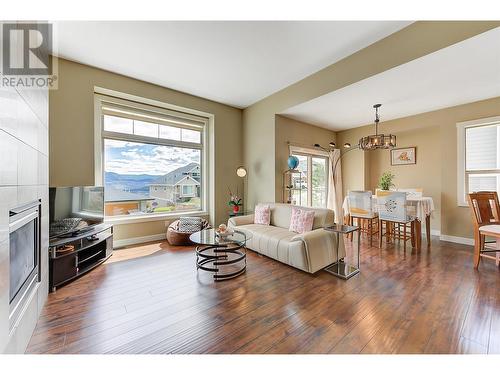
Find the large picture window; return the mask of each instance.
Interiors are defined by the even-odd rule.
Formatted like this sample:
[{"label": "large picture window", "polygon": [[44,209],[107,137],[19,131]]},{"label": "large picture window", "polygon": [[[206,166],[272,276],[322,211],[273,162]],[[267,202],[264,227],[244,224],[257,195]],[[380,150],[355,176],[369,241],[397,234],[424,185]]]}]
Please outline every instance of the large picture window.
[{"label": "large picture window", "polygon": [[327,204],[328,184],[328,157],[323,155],[304,152],[304,150],[292,149],[292,155],[296,156],[299,160],[299,166],[296,168],[301,171],[303,176],[302,180],[300,183],[300,189],[295,189],[292,191],[294,202],[299,205],[308,206],[316,208],[326,208]]},{"label": "large picture window", "polygon": [[486,191],[500,191],[500,118],[492,118],[458,124],[458,158],[459,162],[458,167],[458,205],[467,205],[467,194],[471,192]]},{"label": "large picture window", "polygon": [[102,168],[105,197],[105,213],[107,217],[119,216],[119,217],[176,213],[201,212],[205,207],[204,189],[205,183],[204,153],[206,122],[204,118],[95,94],[99,105],[98,115],[101,127]]}]

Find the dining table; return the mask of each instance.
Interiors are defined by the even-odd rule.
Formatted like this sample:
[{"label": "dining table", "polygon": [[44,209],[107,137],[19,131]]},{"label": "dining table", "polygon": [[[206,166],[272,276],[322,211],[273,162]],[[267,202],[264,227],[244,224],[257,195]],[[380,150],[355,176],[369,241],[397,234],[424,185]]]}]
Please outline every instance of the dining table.
[{"label": "dining table", "polygon": [[[427,246],[430,246],[431,242],[431,222],[430,222],[432,214],[435,209],[434,203],[432,197],[421,196],[421,197],[409,194],[407,197],[407,207],[413,216],[415,216],[416,247],[420,250],[422,239],[422,223],[425,222]],[[342,207],[344,212],[344,217],[349,217],[349,200],[347,195],[344,199]],[[373,194],[372,199],[374,212],[377,212],[377,196]]]}]

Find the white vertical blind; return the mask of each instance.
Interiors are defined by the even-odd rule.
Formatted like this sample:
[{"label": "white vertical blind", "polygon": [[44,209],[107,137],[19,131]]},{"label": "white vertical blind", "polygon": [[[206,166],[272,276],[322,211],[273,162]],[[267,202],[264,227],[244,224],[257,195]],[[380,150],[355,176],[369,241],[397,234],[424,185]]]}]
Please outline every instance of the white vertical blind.
[{"label": "white vertical blind", "polygon": [[499,132],[500,123],[485,126],[481,126],[466,128],[465,133],[465,162],[466,184],[468,192],[487,191],[500,191],[500,130]]},{"label": "white vertical blind", "polygon": [[499,168],[497,161],[498,147],[497,131],[498,133],[498,125],[491,126],[466,128],[466,170],[490,170]]}]

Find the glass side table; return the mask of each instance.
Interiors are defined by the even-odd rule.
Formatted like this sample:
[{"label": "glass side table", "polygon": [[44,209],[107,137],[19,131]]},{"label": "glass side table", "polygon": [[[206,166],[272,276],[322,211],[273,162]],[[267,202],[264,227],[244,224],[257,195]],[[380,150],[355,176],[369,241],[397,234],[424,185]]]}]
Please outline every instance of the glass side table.
[{"label": "glass side table", "polygon": [[[361,232],[359,226],[352,226],[336,224],[332,226],[322,228],[327,231],[334,232],[337,238],[336,251],[336,262],[324,268],[325,271],[345,280],[346,280],[360,272],[360,236]],[[339,259],[339,251],[340,236],[341,234],[345,235],[357,231],[358,234],[357,239],[357,267],[349,264]]]}]

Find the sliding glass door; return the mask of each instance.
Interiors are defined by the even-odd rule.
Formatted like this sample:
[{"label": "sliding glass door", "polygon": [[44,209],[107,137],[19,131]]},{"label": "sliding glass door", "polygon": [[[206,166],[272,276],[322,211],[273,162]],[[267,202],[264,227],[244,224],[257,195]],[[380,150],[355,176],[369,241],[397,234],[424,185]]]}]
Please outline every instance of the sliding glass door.
[{"label": "sliding glass door", "polygon": [[327,189],[328,191],[327,173],[328,159],[321,157],[311,157],[311,162],[312,166],[311,171],[311,207],[326,208],[327,204]]},{"label": "sliding glass door", "polygon": [[326,208],[327,204],[328,184],[328,158],[326,157],[302,153],[294,153],[293,155],[299,159],[299,165],[297,169],[303,172],[303,180],[300,185],[300,190],[295,190],[293,196],[296,204],[319,208]]}]

